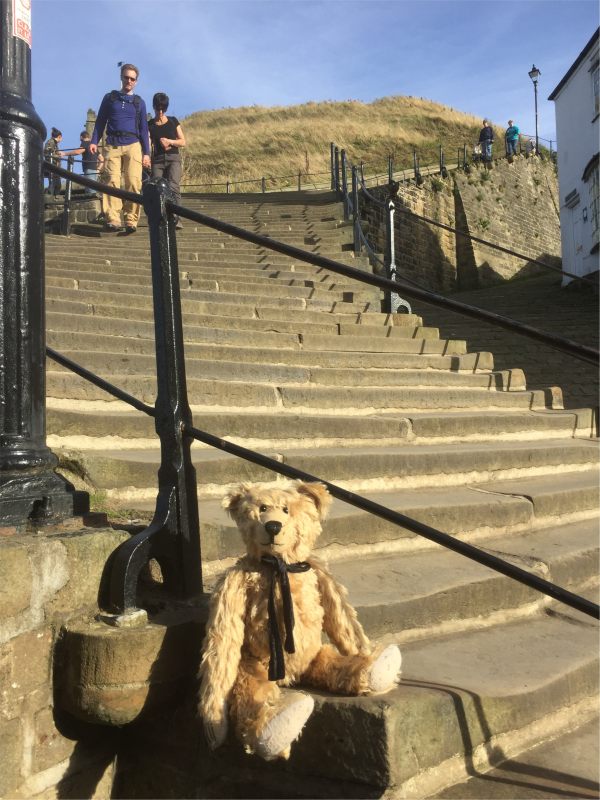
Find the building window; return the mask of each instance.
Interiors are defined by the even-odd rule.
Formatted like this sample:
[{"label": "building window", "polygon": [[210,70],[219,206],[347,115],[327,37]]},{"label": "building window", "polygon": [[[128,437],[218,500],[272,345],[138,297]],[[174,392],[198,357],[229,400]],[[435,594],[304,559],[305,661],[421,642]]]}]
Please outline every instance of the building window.
[{"label": "building window", "polygon": [[592,69],[592,86],[593,90],[594,112],[594,116],[597,116],[600,112],[600,66],[597,61]]}]

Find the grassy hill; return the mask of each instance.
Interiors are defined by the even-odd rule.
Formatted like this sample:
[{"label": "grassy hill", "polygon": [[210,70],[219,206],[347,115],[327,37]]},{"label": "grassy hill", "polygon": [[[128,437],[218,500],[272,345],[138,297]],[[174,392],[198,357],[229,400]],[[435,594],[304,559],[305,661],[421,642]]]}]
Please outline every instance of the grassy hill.
[{"label": "grassy hill", "polygon": [[[320,184],[326,181],[329,168],[329,145],[331,141],[346,149],[351,159],[363,159],[370,173],[386,170],[388,153],[393,154],[396,167],[412,165],[413,146],[417,148],[422,166],[437,162],[439,145],[443,143],[448,163],[455,161],[458,148],[466,143],[470,146],[477,140],[481,124],[480,118],[422,98],[393,96],[366,103],[358,101],[308,103],[294,106],[269,108],[257,106],[197,112],[181,120],[188,144],[185,152],[184,182],[201,184],[287,175],[291,186],[296,185],[298,170]],[[286,182],[269,180],[280,186]]]}]

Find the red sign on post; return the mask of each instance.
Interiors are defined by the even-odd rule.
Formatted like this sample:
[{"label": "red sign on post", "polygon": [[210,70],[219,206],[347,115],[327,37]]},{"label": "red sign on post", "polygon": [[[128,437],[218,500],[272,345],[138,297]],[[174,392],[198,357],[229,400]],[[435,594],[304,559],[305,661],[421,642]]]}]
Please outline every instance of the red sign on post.
[{"label": "red sign on post", "polygon": [[13,35],[25,41],[31,49],[32,44],[31,21],[31,0],[13,0],[13,16],[14,24]]}]

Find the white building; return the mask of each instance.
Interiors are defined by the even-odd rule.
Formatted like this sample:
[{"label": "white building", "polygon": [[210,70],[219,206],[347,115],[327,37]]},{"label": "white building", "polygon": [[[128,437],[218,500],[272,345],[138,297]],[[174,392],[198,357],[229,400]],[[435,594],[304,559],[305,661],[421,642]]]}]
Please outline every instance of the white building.
[{"label": "white building", "polygon": [[[547,99],[555,101],[555,108],[558,144],[558,168],[563,270],[579,275],[584,275],[599,270],[599,227],[600,223],[599,170],[600,65],[599,56],[599,28],[593,35],[568,71]],[[570,279],[565,278],[564,283],[568,283]]]}]

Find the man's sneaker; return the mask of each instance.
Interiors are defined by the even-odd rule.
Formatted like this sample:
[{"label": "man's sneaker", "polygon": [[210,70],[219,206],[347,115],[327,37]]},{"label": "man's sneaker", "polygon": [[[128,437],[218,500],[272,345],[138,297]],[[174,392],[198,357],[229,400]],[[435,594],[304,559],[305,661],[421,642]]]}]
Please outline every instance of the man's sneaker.
[{"label": "man's sneaker", "polygon": [[127,235],[132,234],[136,232],[137,228],[133,226],[126,226],[125,228],[125,232]]},{"label": "man's sneaker", "polygon": [[111,223],[105,223],[104,226],[104,230],[108,232],[118,232],[120,229],[120,227]]}]

